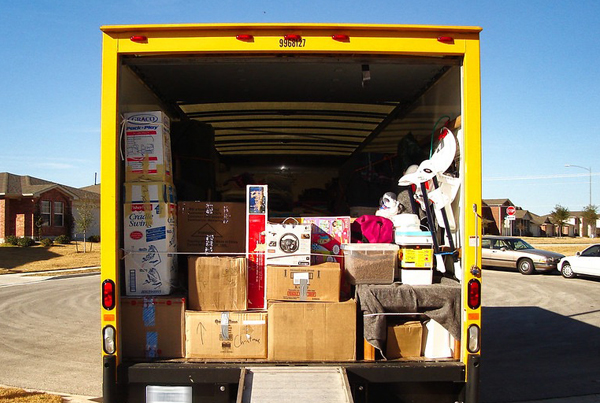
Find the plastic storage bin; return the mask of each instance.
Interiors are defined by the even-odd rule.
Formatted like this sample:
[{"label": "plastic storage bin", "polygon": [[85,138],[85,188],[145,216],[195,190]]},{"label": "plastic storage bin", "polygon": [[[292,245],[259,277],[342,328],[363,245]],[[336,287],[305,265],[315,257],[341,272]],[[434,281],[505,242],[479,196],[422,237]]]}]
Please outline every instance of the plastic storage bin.
[{"label": "plastic storage bin", "polygon": [[394,244],[358,243],[341,245],[344,257],[346,278],[350,284],[390,284],[394,282],[394,275],[396,271],[399,247]]}]

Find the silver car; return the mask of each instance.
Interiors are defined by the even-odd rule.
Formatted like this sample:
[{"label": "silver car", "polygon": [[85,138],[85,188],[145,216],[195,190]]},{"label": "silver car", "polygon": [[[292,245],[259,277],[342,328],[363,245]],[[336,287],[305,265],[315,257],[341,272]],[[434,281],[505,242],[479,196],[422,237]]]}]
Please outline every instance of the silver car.
[{"label": "silver car", "polygon": [[484,236],[482,242],[482,267],[499,267],[516,268],[523,274],[533,274],[536,270],[541,271],[552,271],[557,269],[557,264],[564,255],[554,252],[536,249],[532,246],[520,238],[503,236]]}]

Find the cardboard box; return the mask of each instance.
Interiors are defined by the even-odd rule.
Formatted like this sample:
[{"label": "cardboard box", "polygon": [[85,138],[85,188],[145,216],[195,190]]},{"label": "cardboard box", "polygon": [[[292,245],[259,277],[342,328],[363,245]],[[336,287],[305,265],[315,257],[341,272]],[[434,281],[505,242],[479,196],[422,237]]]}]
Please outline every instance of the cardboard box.
[{"label": "cardboard box", "polygon": [[180,297],[158,297],[130,298],[126,297],[121,299],[121,327],[123,356],[134,358],[184,358],[184,323],[185,299]]},{"label": "cardboard box", "polygon": [[124,116],[126,172],[125,176],[127,182],[138,181],[159,181],[172,182],[172,163],[170,133],[170,121],[167,115],[160,111],[151,111],[149,112],[142,112],[126,113]]},{"label": "cardboard box", "polygon": [[174,186],[168,182],[128,182],[124,184],[125,196],[124,203],[177,203],[176,194]]},{"label": "cardboard box", "polygon": [[229,253],[245,255],[245,203],[213,202],[199,202],[183,201],[178,203],[178,230],[179,252],[188,252]]},{"label": "cardboard box", "polygon": [[317,264],[329,261],[337,261],[343,268],[343,259],[340,245],[350,243],[350,216],[345,217],[304,217],[300,219],[303,224],[312,224],[311,239],[311,260],[312,264]]},{"label": "cardboard box", "polygon": [[243,257],[208,257],[188,256],[188,283],[189,291],[188,306],[190,310],[203,311],[242,311],[247,309],[247,260]]},{"label": "cardboard box", "polygon": [[423,334],[423,327],[420,321],[410,321],[402,324],[389,325],[387,330],[386,358],[391,359],[414,357],[421,357]]},{"label": "cardboard box", "polygon": [[145,295],[168,295],[177,284],[177,261],[175,253],[177,252],[176,219],[176,205],[169,203],[145,203],[141,204],[124,203],[124,259],[126,295],[134,296]]},{"label": "cardboard box", "polygon": [[268,331],[268,359],[275,361],[354,361],[356,357],[356,304],[354,300],[349,300],[345,302],[332,303],[324,302],[273,302],[268,309],[269,322]]},{"label": "cardboard box", "polygon": [[311,262],[311,224],[276,224],[266,223],[266,254],[267,264],[276,265],[303,266],[309,266]]},{"label": "cardboard box", "polygon": [[275,266],[271,265],[267,265],[267,300],[302,301],[318,301],[339,302],[340,295],[341,273],[341,269],[339,263],[328,262],[317,265],[305,267]]},{"label": "cardboard box", "polygon": [[265,359],[267,355],[267,313],[263,312],[206,312],[186,311],[185,316],[186,342],[186,358],[217,359]]}]

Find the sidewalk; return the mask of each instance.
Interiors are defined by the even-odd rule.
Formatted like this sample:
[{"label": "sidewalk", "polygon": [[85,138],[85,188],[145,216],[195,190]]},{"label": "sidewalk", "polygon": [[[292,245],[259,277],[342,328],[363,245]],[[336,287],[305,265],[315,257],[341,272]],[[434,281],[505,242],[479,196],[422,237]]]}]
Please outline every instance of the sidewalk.
[{"label": "sidewalk", "polygon": [[80,274],[69,274],[69,276],[95,275],[99,273],[93,272],[87,273],[87,271],[100,269],[100,265],[94,267],[89,267],[73,269],[65,269],[46,271],[32,272],[8,274],[4,274],[0,275],[0,288],[5,287],[29,284],[37,283],[64,276],[63,272],[83,272]]}]

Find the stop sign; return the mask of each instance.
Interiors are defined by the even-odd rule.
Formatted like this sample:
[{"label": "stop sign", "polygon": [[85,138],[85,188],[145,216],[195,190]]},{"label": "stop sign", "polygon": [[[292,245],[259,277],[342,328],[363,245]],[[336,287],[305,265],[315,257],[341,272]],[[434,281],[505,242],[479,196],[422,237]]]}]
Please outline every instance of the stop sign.
[{"label": "stop sign", "polygon": [[516,212],[516,208],[513,206],[508,206],[506,211],[509,216],[514,216]]}]

